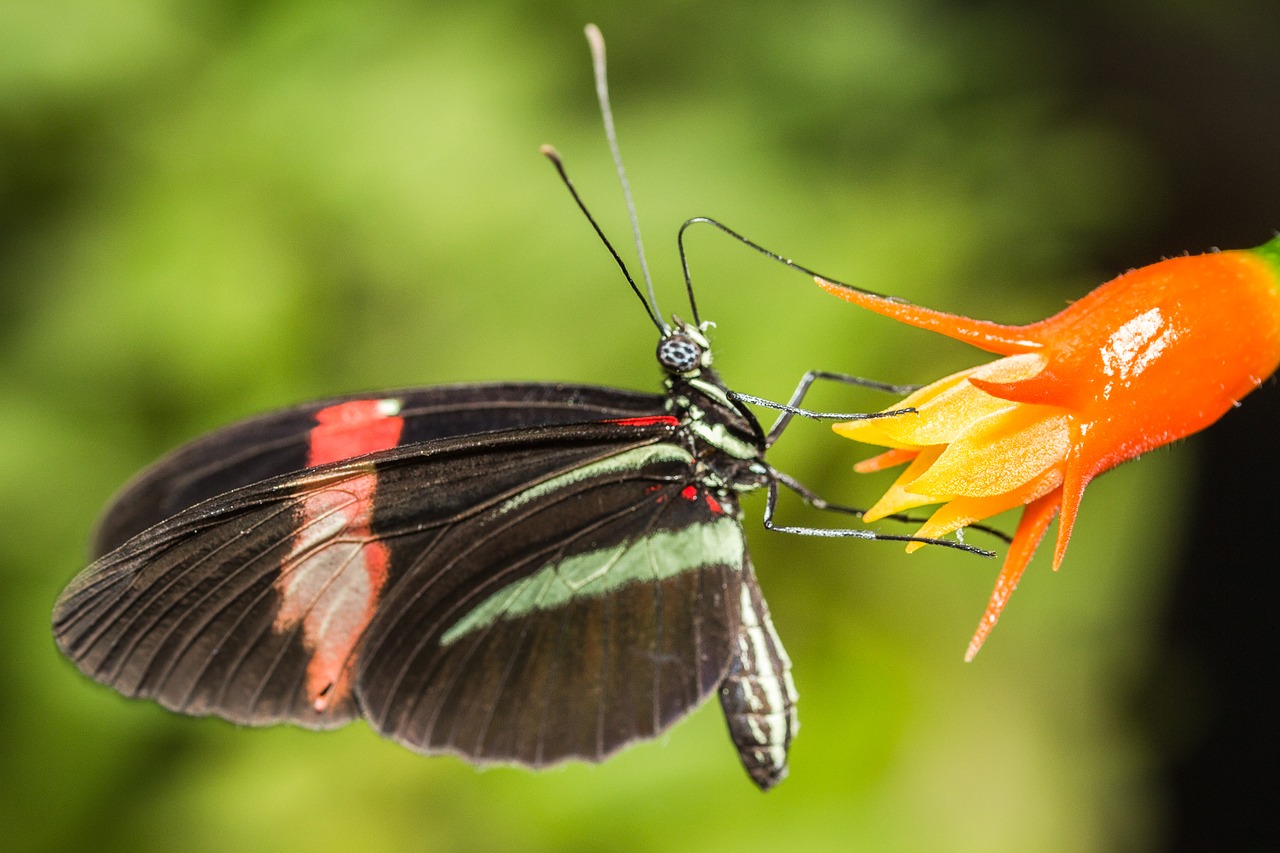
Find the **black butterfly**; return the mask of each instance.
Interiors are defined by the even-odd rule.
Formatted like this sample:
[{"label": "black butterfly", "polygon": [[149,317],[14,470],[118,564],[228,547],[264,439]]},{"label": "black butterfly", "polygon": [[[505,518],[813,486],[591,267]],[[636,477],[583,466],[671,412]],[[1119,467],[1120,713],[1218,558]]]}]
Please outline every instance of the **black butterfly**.
[{"label": "black butterfly", "polygon": [[[258,726],[283,722],[328,729],[362,716],[380,733],[416,751],[540,767],[568,759],[600,760],[630,742],[655,736],[718,690],[733,741],[752,779],[765,790],[785,777],[788,746],[797,730],[795,685],[746,550],[737,496],[767,486],[769,527],[780,483],[822,503],[764,461],[765,452],[794,412],[815,374],[809,374],[768,435],[751,412],[714,372],[703,323],[665,322],[644,302],[661,335],[656,356],[665,374],[663,395],[568,384],[461,385],[334,398],[260,416],[192,441],[139,475],[111,503],[94,539],[96,561],[69,584],[57,603],[52,624],[58,644],[83,672],[128,696],[149,697],[176,711]],[[823,535],[871,536],[867,531],[776,528]]]}]

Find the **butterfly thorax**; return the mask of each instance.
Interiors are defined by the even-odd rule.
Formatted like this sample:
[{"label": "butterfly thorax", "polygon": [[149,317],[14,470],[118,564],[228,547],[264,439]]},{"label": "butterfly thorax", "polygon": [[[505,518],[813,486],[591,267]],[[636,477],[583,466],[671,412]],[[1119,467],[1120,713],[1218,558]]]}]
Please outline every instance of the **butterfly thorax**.
[{"label": "butterfly thorax", "polygon": [[712,357],[704,330],[676,319],[676,327],[658,342],[658,361],[666,372],[666,410],[681,422],[680,437],[698,464],[700,482],[723,494],[754,491],[768,484],[768,470],[764,463],[764,433],[750,411],[733,400],[730,391],[710,365]]}]

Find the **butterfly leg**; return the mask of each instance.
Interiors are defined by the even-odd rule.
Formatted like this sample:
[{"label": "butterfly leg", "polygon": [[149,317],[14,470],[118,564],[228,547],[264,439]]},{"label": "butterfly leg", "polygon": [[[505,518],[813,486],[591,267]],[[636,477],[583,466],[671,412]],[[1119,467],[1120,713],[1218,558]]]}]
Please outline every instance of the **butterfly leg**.
[{"label": "butterfly leg", "polygon": [[[850,528],[824,528],[776,525],[774,520],[780,483],[792,490],[808,503],[817,509],[848,514],[861,517],[863,510],[835,504],[827,501],[794,479],[774,469],[770,469],[772,476],[768,485],[768,496],[762,525],[768,530],[799,535],[829,538],[855,538],[891,541],[914,542],[944,546],[988,557],[995,556],[994,552],[953,540],[885,533],[868,529]],[[973,526],[1008,541],[1005,534],[990,528]],[[921,520],[903,516],[889,516],[897,520],[912,522]]]},{"label": "butterfly leg", "polygon": [[781,413],[765,437],[767,448],[775,443],[794,416],[825,420],[861,420],[895,416],[913,411],[906,409],[874,413],[820,412],[801,408],[800,404],[814,382],[819,379],[827,380],[902,396],[917,390],[919,386],[895,385],[844,374],[814,370],[804,374],[788,402],[784,404],[737,392],[730,392],[730,396],[736,400],[776,410]]}]

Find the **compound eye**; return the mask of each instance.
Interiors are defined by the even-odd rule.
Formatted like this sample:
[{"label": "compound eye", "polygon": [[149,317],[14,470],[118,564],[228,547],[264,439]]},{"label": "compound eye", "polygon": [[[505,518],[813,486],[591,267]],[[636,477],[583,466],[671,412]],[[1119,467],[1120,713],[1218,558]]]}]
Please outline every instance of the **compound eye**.
[{"label": "compound eye", "polygon": [[657,357],[664,368],[675,373],[686,373],[701,367],[703,352],[702,348],[694,341],[687,337],[680,335],[672,335],[661,339],[657,349]]}]

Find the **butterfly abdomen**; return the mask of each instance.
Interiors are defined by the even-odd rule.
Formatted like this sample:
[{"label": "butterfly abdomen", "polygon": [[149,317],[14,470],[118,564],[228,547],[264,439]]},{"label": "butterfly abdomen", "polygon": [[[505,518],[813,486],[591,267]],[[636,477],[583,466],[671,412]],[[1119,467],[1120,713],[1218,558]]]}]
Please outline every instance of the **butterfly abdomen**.
[{"label": "butterfly abdomen", "polygon": [[730,669],[719,690],[720,699],[732,740],[749,775],[761,789],[767,790],[786,778],[789,746],[799,727],[796,706],[798,697],[791,674],[791,663],[773,626],[768,609],[752,574],[750,581],[741,587],[741,625]]}]

